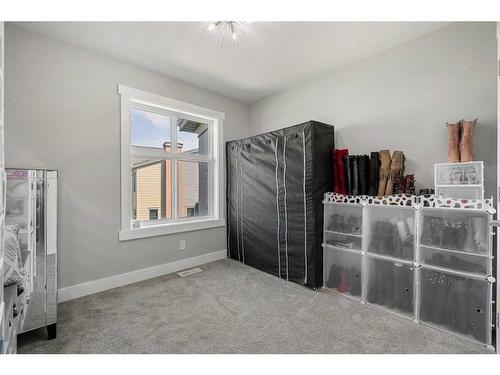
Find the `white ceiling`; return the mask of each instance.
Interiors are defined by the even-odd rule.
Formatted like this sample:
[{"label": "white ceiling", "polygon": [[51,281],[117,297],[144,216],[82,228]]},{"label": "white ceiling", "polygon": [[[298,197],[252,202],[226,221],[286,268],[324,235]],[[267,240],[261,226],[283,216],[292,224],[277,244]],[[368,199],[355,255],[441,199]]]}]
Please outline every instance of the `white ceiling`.
[{"label": "white ceiling", "polygon": [[249,25],[249,30],[236,48],[229,46],[223,48],[210,38],[210,33],[206,28],[207,22],[23,22],[17,26],[72,44],[133,63],[180,80],[246,102],[252,102],[290,87],[305,80],[344,66],[445,26],[445,22],[256,22]]}]

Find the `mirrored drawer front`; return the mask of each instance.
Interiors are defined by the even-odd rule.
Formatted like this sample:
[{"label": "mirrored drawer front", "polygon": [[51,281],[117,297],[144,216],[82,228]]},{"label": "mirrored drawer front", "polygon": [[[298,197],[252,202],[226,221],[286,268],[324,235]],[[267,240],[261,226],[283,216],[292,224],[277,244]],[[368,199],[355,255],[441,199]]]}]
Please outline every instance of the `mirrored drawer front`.
[{"label": "mirrored drawer front", "polygon": [[465,199],[469,200],[478,199],[484,199],[484,195],[483,186],[467,186],[461,185],[463,186],[436,186],[435,195],[440,196],[458,199]]},{"label": "mirrored drawer front", "polygon": [[421,272],[420,278],[421,288],[419,308],[419,320],[456,334],[461,335],[485,344],[491,344],[491,330],[490,326],[491,316],[491,285],[485,280],[466,277],[441,271],[432,270],[422,267],[419,272]]},{"label": "mirrored drawer front", "polygon": [[339,292],[344,293],[353,297],[361,299],[361,285],[362,281],[361,268],[361,254],[351,251],[339,250],[326,246],[324,249],[324,286],[329,289],[333,289]]},{"label": "mirrored drawer front", "polygon": [[483,162],[477,162],[451,163],[440,164],[436,164],[435,169],[435,181],[436,185],[479,185],[483,184]]},{"label": "mirrored drawer front", "polygon": [[463,272],[487,276],[491,273],[491,257],[487,255],[466,253],[464,252],[421,246],[420,249],[420,263],[428,265],[441,267]]},{"label": "mirrored drawer front", "polygon": [[380,306],[414,318],[414,267],[409,264],[378,259],[367,256],[366,261],[367,264],[364,277],[366,282],[366,301],[372,304]]},{"label": "mirrored drawer front", "polygon": [[395,258],[411,261],[415,259],[415,210],[412,208],[408,208],[376,206],[368,208],[368,213],[365,218],[367,237],[366,235],[367,247],[367,252],[377,254],[388,256]]},{"label": "mirrored drawer front", "polygon": [[327,204],[325,207],[325,216],[326,229],[330,231],[355,235],[362,235],[362,214],[363,210],[361,206],[355,205]]},{"label": "mirrored drawer front", "polygon": [[452,210],[428,208],[422,209],[422,225],[420,239],[421,245],[446,249],[475,254],[481,254],[485,255],[490,254],[490,241],[489,214],[484,212],[461,210]]}]

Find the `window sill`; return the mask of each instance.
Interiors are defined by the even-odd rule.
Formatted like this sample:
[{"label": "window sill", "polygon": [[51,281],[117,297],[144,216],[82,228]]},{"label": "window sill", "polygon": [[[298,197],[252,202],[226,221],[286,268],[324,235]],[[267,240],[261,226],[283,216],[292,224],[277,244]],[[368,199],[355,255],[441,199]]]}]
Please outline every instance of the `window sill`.
[{"label": "window sill", "polygon": [[178,223],[165,224],[146,227],[136,229],[124,230],[119,231],[119,241],[123,241],[171,234],[207,229],[221,227],[225,226],[225,219],[205,219],[202,220]]}]

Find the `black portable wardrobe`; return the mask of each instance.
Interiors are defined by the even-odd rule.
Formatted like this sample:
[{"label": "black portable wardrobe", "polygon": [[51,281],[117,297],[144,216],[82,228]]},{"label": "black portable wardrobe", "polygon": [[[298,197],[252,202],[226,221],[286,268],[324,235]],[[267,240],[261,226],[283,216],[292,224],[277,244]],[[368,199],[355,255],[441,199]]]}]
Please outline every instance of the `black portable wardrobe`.
[{"label": "black portable wardrobe", "polygon": [[323,196],[325,192],[332,191],[333,179],[332,152],[334,145],[334,126],[314,121],[310,121],[305,123],[240,140],[230,141],[226,143],[227,179],[227,218],[228,256],[246,264],[282,278],[313,288],[322,287],[322,272]]}]

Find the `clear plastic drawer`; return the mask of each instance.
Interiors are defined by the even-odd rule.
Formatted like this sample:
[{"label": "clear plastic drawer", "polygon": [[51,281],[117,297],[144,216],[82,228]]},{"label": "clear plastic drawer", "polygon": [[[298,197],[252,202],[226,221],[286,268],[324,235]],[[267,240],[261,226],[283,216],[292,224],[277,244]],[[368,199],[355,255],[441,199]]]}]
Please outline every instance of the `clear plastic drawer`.
[{"label": "clear plastic drawer", "polygon": [[377,305],[409,317],[414,317],[414,303],[415,299],[414,286],[414,267],[410,264],[379,259],[367,256],[366,261],[365,275],[364,276],[366,283],[366,301],[371,304]]},{"label": "clear plastic drawer", "polygon": [[411,207],[387,206],[374,206],[367,206],[366,215],[364,219],[365,223],[366,239],[366,248],[369,253],[379,254],[405,260],[411,261],[415,259],[415,209]]},{"label": "clear plastic drawer", "polygon": [[431,208],[423,208],[421,214],[420,245],[475,254],[491,255],[490,242],[490,230],[489,225],[490,215],[486,212],[471,210],[463,210]]},{"label": "clear plastic drawer", "polygon": [[353,297],[361,299],[362,290],[361,287],[362,283],[361,274],[361,254],[355,252],[335,249],[328,246],[324,248],[324,288],[333,289],[339,292],[344,293]]},{"label": "clear plastic drawer", "polygon": [[420,263],[435,266],[441,267],[464,272],[477,274],[486,276],[491,273],[491,257],[487,255],[462,252],[461,251],[447,250],[436,248],[421,246],[419,259]]},{"label": "clear plastic drawer", "polygon": [[456,274],[433,270],[424,267],[420,268],[421,299],[419,306],[419,321],[432,325],[455,334],[461,335],[484,344],[491,344],[491,286],[488,281],[480,279],[470,278]]},{"label": "clear plastic drawer", "polygon": [[483,186],[467,186],[463,185],[461,186],[436,186],[435,195],[439,196],[457,199],[472,200],[479,200],[484,199],[484,193]]},{"label": "clear plastic drawer", "polygon": [[337,204],[325,204],[325,230],[352,235],[362,235],[362,217],[363,209],[361,205]]},{"label": "clear plastic drawer", "polygon": [[452,163],[436,164],[435,167],[435,185],[483,185],[483,162],[479,161],[473,162]]}]

